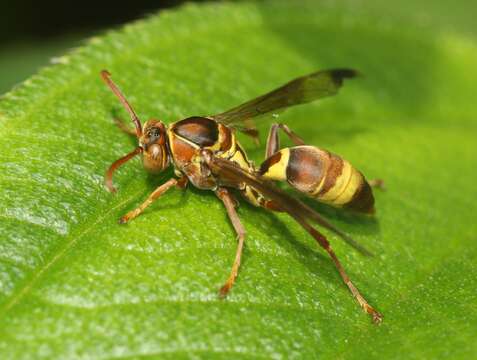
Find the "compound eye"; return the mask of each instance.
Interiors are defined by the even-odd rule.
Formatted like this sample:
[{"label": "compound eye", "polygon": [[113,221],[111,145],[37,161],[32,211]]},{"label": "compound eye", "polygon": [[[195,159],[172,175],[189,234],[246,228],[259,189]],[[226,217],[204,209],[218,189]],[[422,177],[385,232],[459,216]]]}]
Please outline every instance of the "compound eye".
[{"label": "compound eye", "polygon": [[160,137],[160,130],[157,128],[152,128],[148,133],[149,137],[154,138],[154,139]]}]

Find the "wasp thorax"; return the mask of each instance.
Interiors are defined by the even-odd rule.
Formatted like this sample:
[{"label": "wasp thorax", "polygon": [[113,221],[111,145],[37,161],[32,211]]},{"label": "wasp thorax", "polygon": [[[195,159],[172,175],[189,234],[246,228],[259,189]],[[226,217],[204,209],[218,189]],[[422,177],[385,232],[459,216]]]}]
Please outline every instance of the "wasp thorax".
[{"label": "wasp thorax", "polygon": [[161,171],[169,165],[169,157],[167,152],[166,139],[166,129],[163,123],[157,120],[149,120],[144,124],[143,133],[139,140],[139,144],[143,151],[143,162],[144,166],[148,171],[155,172]]}]

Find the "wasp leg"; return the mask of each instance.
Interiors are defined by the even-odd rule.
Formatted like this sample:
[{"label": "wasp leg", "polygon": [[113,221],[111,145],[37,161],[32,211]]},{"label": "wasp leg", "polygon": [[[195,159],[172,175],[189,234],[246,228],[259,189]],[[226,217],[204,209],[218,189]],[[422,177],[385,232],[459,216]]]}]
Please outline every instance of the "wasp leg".
[{"label": "wasp leg", "polygon": [[273,201],[268,204],[270,209],[275,208],[283,211],[287,213],[307,231],[329,255],[332,259],[343,280],[348,287],[354,297],[365,311],[372,316],[374,322],[379,324],[382,320],[382,315],[371,306],[359,292],[352,282],[339,261],[326,238],[313,227],[309,224],[308,220],[315,221],[322,225],[321,216],[313,215],[313,210],[300,201],[292,197],[261,177],[247,171],[242,168],[232,161],[216,157],[215,158],[210,150],[203,150],[201,154],[204,160],[214,174],[224,180],[239,182],[243,182],[252,187],[266,198]]},{"label": "wasp leg", "polygon": [[136,132],[135,129],[132,128],[127,125],[120,119],[116,117],[114,117],[113,120],[117,127],[125,133],[129,135],[136,136]]},{"label": "wasp leg", "polygon": [[176,187],[184,188],[188,180],[183,178],[178,179],[172,178],[165,183],[161,185],[153,191],[145,201],[138,207],[120,218],[119,223],[122,224],[126,223],[139,215],[151,204],[169,189],[173,186],[178,186]]},{"label": "wasp leg", "polygon": [[276,123],[271,126],[267,140],[266,149],[266,158],[268,158],[275,153],[280,150],[280,142],[278,134],[278,130],[280,129],[285,132],[292,141],[297,145],[303,145],[306,143],[302,139],[291,130],[286,124]]},{"label": "wasp leg", "polygon": [[371,306],[362,295],[350,279],[339,260],[338,259],[326,237],[319,232],[314,228],[305,220],[300,216],[293,216],[308,233],[313,236],[318,243],[329,255],[332,259],[343,281],[347,285],[353,296],[358,302],[362,309],[370,315],[372,316],[374,323],[379,324],[382,320],[382,315]]},{"label": "wasp leg", "polygon": [[[310,208],[308,214],[309,218],[313,220],[322,226],[335,233],[336,234],[349,245],[351,246],[362,254],[368,256],[374,256],[374,254],[360,244],[350,236],[337,228],[326,220],[319,214],[315,211]],[[264,200],[260,205],[264,208],[271,211],[278,212],[285,212],[276,201],[272,200]]]},{"label": "wasp leg", "polygon": [[230,275],[226,282],[221,288],[218,295],[222,298],[226,296],[232,287],[238,274],[238,271],[240,266],[241,258],[246,232],[239,218],[235,208],[237,206],[237,202],[234,197],[230,194],[228,190],[224,188],[219,188],[216,192],[216,194],[222,201],[227,211],[228,215],[237,234],[237,241],[238,241],[235,258]]}]

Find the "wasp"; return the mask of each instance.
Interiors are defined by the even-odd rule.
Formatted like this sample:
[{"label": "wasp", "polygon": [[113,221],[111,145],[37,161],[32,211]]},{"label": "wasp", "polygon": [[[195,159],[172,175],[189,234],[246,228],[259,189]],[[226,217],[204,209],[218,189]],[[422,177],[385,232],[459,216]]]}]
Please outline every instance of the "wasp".
[{"label": "wasp", "polygon": [[[196,188],[213,191],[222,202],[237,235],[237,248],[229,277],[219,291],[220,297],[225,297],[231,289],[238,274],[246,233],[237,213],[238,202],[233,193],[238,193],[252,205],[272,211],[287,213],[311,235],[330,256],[342,279],[363,310],[372,316],[374,323],[382,322],[382,315],[369,304],[350,279],[325,236],[311,224],[318,224],[333,232],[363,253],[369,253],[348,235],[338,229],[305,203],[279,188],[275,182],[286,182],[295,190],[312,198],[335,207],[344,208],[367,214],[374,214],[374,199],[370,181],[347,161],[335,154],[315,146],[308,145],[285,124],[276,123],[271,126],[266,144],[265,159],[260,166],[255,166],[249,159],[236,137],[238,130],[258,140],[258,132],[253,122],[257,118],[296,105],[305,103],[336,94],[345,80],[356,77],[359,73],[352,69],[341,68],[315,72],[295,79],[272,91],[222,113],[210,116],[193,116],[167,125],[153,118],[142,124],[132,107],[106,70],[101,71],[101,77],[117,97],[130,116],[135,129],[116,119],[118,126],[124,131],[137,137],[138,145],[134,150],[113,163],[105,173],[105,186],[112,192],[116,191],[112,183],[113,174],[119,167],[137,155],[142,155],[143,166],[149,171],[158,173],[173,165],[175,176],[156,188],[141,205],[120,218],[119,223],[126,223],[139,215],[150,205],[172,187],[185,188],[189,182]],[[279,132],[283,132],[295,146],[280,148]]]}]

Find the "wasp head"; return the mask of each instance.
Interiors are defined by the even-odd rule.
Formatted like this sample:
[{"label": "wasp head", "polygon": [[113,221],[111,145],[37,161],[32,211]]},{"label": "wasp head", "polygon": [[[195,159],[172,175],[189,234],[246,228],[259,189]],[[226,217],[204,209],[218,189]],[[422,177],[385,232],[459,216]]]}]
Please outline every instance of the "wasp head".
[{"label": "wasp head", "polygon": [[117,160],[109,167],[105,175],[105,184],[109,191],[114,192],[116,191],[112,181],[114,172],[125,163],[134,157],[139,154],[143,154],[143,163],[146,169],[153,172],[159,172],[163,170],[170,164],[170,160],[168,152],[166,136],[167,132],[165,125],[160,121],[156,120],[149,120],[142,126],[141,122],[134,110],[118,87],[113,81],[110,74],[107,70],[102,70],[101,75],[102,79],[116,96],[127,112],[128,112],[135,127],[135,134],[139,142],[139,146],[128,154]]},{"label": "wasp head", "polygon": [[166,139],[167,135],[165,126],[161,121],[155,120],[149,120],[144,125],[141,136],[139,138],[139,145],[142,149],[144,167],[149,171],[154,172],[159,172],[167,168],[170,162],[167,147],[167,143]]}]

